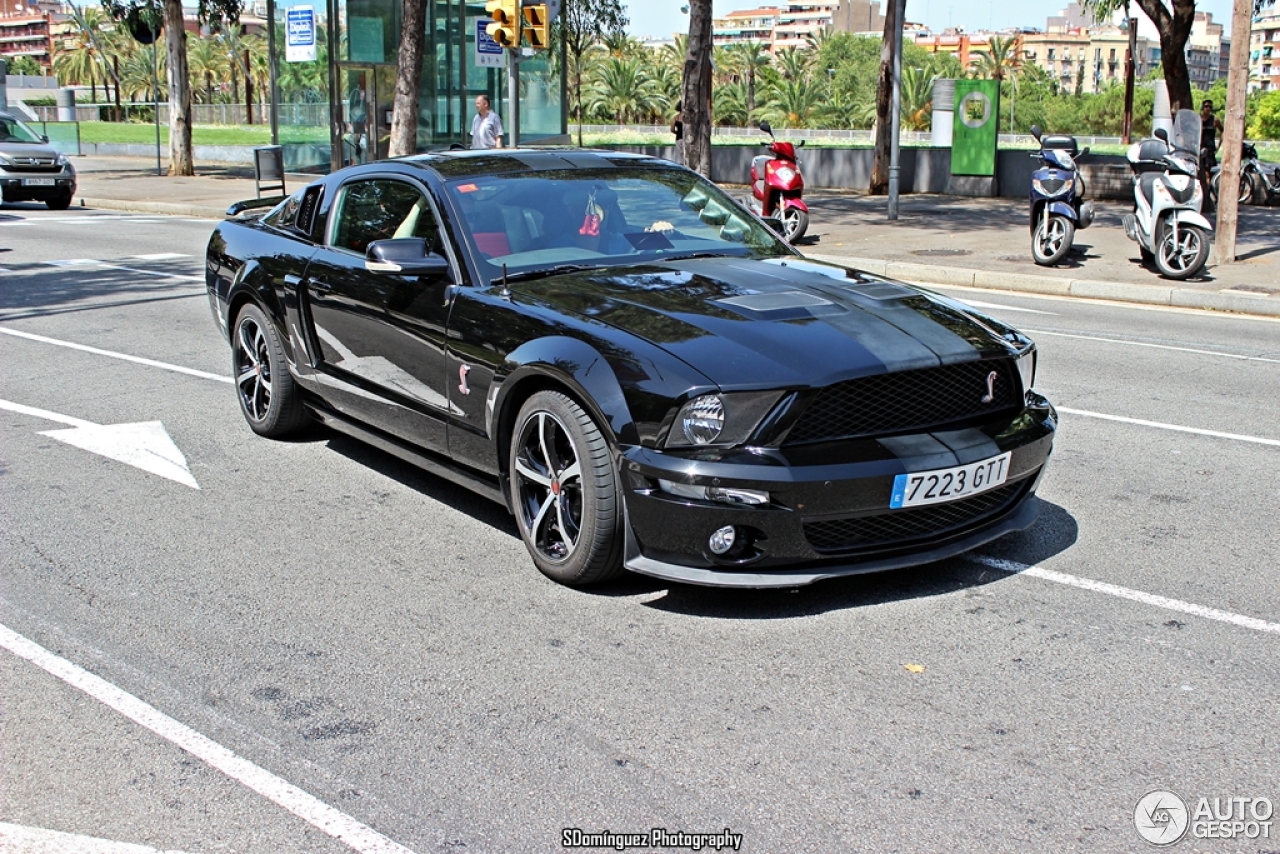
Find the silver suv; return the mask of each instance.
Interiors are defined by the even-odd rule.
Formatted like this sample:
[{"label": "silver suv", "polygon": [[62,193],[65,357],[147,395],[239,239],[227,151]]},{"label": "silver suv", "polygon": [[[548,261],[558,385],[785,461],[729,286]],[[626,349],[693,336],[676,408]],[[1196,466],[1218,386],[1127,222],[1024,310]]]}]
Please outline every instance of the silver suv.
[{"label": "silver suv", "polygon": [[47,137],[40,135],[10,113],[0,112],[0,185],[5,203],[32,200],[45,202],[50,209],[63,210],[70,206],[76,189],[75,171],[68,158],[49,146]]}]

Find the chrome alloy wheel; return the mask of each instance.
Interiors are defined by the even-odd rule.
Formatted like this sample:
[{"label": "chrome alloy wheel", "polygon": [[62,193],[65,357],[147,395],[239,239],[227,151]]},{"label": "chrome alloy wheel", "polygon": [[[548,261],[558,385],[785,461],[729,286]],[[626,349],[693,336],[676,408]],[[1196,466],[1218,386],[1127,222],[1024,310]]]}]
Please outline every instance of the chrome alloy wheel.
[{"label": "chrome alloy wheel", "polygon": [[567,429],[555,414],[544,410],[525,422],[516,442],[515,469],[517,507],[532,546],[547,560],[557,563],[567,560],[578,546],[583,520],[583,481],[579,454]]},{"label": "chrome alloy wheel", "polygon": [[236,342],[234,350],[234,366],[235,380],[243,409],[248,416],[256,421],[264,421],[269,413],[273,391],[270,352],[266,334],[256,318],[242,315],[236,331]]}]

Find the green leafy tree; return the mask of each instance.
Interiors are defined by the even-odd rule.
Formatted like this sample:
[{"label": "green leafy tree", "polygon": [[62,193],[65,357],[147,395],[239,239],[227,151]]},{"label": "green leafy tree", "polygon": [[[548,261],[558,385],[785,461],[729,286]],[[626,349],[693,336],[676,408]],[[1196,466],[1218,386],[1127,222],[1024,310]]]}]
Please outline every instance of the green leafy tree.
[{"label": "green leafy tree", "polygon": [[[751,114],[756,110],[756,85],[760,71],[770,66],[771,58],[764,44],[753,40],[734,44],[728,49],[730,66],[742,79],[746,87],[745,107],[747,116],[743,123],[749,122]],[[718,115],[722,112],[717,108]]]},{"label": "green leafy tree", "polygon": [[1247,137],[1255,139],[1264,139],[1273,140],[1280,139],[1280,91],[1272,91],[1261,94],[1255,102],[1252,119],[1247,124]]},{"label": "green leafy tree", "polygon": [[639,57],[614,57],[610,56],[599,67],[588,88],[586,107],[587,111],[611,115],[619,126],[653,110],[656,93]]},{"label": "green leafy tree", "polygon": [[[1190,78],[1187,70],[1185,50],[1194,22],[1196,0],[1136,0],[1137,4],[1156,27],[1161,45],[1161,62],[1172,108],[1175,112],[1180,109],[1195,109],[1192,99]],[[1122,8],[1127,14],[1130,7],[1129,0],[1081,0],[1081,6],[1097,20],[1107,20]]]},{"label": "green leafy tree", "polygon": [[[193,175],[191,101],[183,0],[102,0],[103,8],[118,21],[145,20],[153,25],[163,23],[169,102],[170,175]],[[196,8],[197,20],[204,24],[213,21],[238,21],[243,0],[198,0]]]},{"label": "green leafy tree", "polygon": [[629,21],[627,14],[619,0],[566,0],[553,28],[553,53],[565,52],[568,61],[570,110],[577,117],[578,131],[578,145],[582,146],[583,88],[584,56],[593,45],[607,34],[623,32]]}]

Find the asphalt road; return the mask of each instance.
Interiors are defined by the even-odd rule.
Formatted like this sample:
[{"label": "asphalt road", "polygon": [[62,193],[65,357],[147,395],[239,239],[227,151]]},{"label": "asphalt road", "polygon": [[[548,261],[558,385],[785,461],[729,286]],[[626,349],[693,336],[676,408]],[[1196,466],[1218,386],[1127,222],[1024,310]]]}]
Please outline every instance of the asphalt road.
[{"label": "asphalt road", "polygon": [[[0,211],[0,567],[0,840],[44,835],[58,851],[90,850],[78,835],[184,852],[420,851],[562,851],[563,831],[740,833],[742,851],[1133,851],[1145,848],[1133,812],[1153,789],[1178,794],[1194,814],[1199,798],[1280,800],[1280,426],[1280,324],[1267,320],[994,293],[947,291],[1031,332],[1041,348],[1038,386],[1063,412],[1037,525],[958,560],[778,593],[677,587],[638,577],[599,592],[565,590],[536,573],[504,509],[334,433],[275,443],[252,435],[226,381],[230,358],[202,292],[202,254],[211,222],[9,206]],[[141,456],[170,479],[85,448],[121,448],[120,434],[172,439]],[[1280,826],[1264,839],[1183,839],[1176,851],[1278,851]],[[113,433],[100,425],[162,423]]]}]

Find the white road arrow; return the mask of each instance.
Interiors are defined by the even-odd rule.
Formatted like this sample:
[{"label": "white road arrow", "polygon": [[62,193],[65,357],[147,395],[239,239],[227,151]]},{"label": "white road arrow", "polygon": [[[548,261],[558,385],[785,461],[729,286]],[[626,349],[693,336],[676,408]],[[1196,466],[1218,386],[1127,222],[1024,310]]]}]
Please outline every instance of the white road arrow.
[{"label": "white road arrow", "polygon": [[162,423],[157,421],[110,425],[101,425],[57,413],[7,401],[0,399],[0,408],[68,425],[69,429],[41,431],[40,434],[143,470],[195,489],[201,489],[189,470],[185,457],[169,436]]}]

